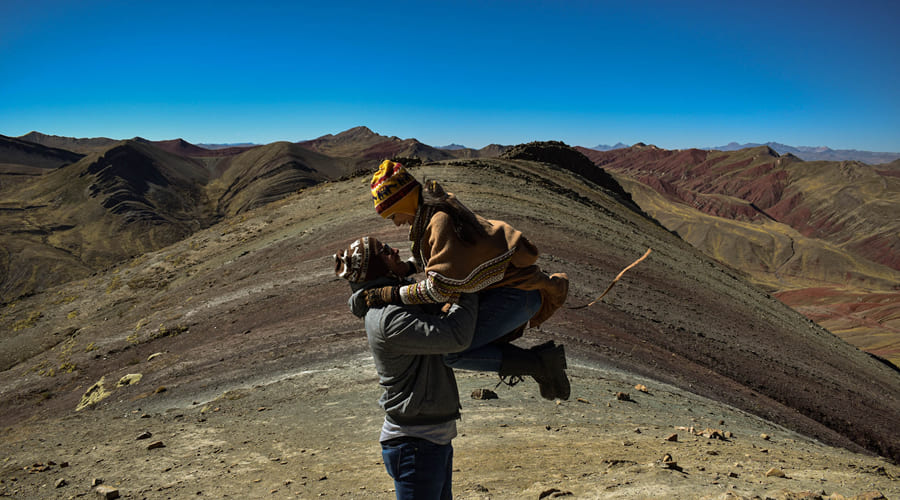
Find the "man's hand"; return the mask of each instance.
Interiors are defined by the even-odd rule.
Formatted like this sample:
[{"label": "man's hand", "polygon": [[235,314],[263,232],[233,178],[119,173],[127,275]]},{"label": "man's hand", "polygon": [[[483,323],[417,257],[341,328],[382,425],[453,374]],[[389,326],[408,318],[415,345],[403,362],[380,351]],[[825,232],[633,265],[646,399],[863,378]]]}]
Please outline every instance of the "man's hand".
[{"label": "man's hand", "polygon": [[389,304],[401,304],[401,301],[399,291],[399,286],[390,286],[386,287],[375,288],[365,291],[366,305],[370,308],[374,308],[383,307]]}]

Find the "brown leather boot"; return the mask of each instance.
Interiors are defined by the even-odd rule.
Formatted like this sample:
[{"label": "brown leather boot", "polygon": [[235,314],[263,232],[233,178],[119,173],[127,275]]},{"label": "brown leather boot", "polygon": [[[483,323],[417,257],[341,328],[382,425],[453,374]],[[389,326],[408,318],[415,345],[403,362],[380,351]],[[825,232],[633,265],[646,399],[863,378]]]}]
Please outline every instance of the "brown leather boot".
[{"label": "brown leather boot", "polygon": [[539,385],[541,394],[544,399],[551,400],[560,399],[567,400],[570,395],[570,384],[565,371],[567,367],[564,346],[555,344],[552,340],[527,350],[512,344],[504,344],[500,345],[503,356],[499,373],[500,377],[532,376]]}]

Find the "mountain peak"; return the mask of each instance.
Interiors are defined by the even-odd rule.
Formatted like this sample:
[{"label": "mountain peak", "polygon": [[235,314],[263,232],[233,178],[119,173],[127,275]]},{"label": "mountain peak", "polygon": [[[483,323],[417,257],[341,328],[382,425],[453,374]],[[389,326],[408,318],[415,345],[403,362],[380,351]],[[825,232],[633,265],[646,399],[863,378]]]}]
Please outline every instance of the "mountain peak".
[{"label": "mountain peak", "polygon": [[607,151],[619,149],[624,149],[630,147],[629,145],[618,141],[615,145],[611,146],[604,144],[599,144],[591,149],[599,151]]},{"label": "mountain peak", "polygon": [[337,138],[356,139],[373,137],[378,135],[366,126],[359,126],[347,130],[336,135],[335,137]]}]

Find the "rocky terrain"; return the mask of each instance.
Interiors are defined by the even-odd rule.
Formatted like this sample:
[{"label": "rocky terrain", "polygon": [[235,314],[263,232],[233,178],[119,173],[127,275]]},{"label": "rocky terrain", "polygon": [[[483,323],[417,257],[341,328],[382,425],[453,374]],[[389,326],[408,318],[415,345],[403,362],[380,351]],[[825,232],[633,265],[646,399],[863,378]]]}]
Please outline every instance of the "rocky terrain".
[{"label": "rocky terrain", "polygon": [[[805,491],[809,497],[897,496],[900,399],[900,373],[811,322],[747,281],[742,273],[714,262],[635,208],[613,184],[603,186],[560,165],[558,144],[545,151],[523,148],[496,159],[442,161],[413,168],[414,176],[439,180],[478,213],[508,221],[527,233],[542,251],[541,265],[549,272],[567,272],[572,280],[569,303],[539,330],[528,330],[523,345],[552,338],[567,345],[574,391],[570,402],[541,401],[532,382],[497,389],[499,400],[465,400],[457,447],[456,493],[459,498],[536,498],[567,495],[584,498],[796,498]],[[391,484],[381,465],[376,438],[382,416],[375,402],[379,391],[360,322],[346,310],[347,284],[332,276],[331,253],[361,234],[371,233],[399,248],[406,248],[406,233],[374,215],[368,193],[368,175],[350,175],[343,180],[320,183],[270,203],[237,213],[170,245],[8,303],[0,314],[0,396],[3,410],[0,414],[0,493],[26,498],[66,498],[92,494],[94,479],[130,498],[333,496],[391,498]],[[652,247],[652,256],[624,276],[603,302],[585,308],[619,271]],[[494,377],[460,371],[462,393],[495,386]]]},{"label": "rocky terrain", "polygon": [[[0,447],[0,496],[19,498],[96,498],[95,490],[105,487],[125,498],[393,498],[393,484],[384,470],[377,441],[382,415],[376,401],[381,391],[361,333],[353,338],[358,350],[322,363],[284,363],[282,373],[257,373],[241,382],[194,392],[180,386],[158,393],[144,381],[114,390],[113,395],[96,408],[23,423],[3,432]],[[454,497],[462,499],[616,498],[754,499],[875,499],[900,497],[900,468],[884,460],[832,447],[730,407],[653,380],[579,361],[571,370],[572,400],[554,403],[541,399],[533,381],[496,389],[497,399],[477,400],[468,396],[477,389],[493,389],[495,378],[471,372],[457,372],[464,412],[454,444]],[[131,366],[134,371],[147,371],[154,364],[171,363],[178,353],[169,352]],[[298,357],[294,349],[284,355]]]}]

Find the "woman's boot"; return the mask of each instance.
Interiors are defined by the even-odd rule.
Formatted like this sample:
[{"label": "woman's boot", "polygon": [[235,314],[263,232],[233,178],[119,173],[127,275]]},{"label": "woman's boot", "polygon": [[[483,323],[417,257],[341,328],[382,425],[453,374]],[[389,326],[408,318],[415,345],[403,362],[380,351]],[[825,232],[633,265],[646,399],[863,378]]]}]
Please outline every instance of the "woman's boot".
[{"label": "woman's boot", "polygon": [[532,376],[539,385],[542,398],[550,400],[559,399],[567,400],[570,395],[570,384],[565,371],[567,367],[564,346],[554,344],[553,340],[542,344],[528,349],[524,349],[512,344],[503,344],[499,346],[503,356],[499,373],[500,377]]}]

